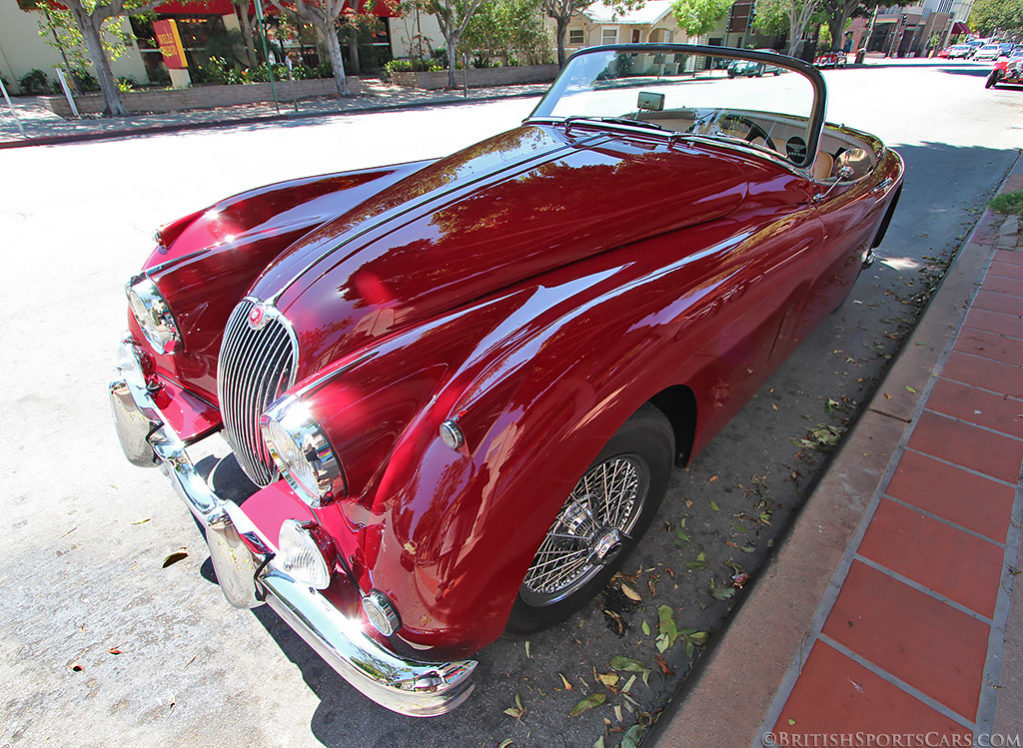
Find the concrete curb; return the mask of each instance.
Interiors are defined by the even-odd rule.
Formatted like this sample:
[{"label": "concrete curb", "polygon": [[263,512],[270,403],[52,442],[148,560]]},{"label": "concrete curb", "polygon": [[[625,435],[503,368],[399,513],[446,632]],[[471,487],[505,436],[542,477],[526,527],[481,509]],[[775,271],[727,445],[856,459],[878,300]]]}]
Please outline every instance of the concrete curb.
[{"label": "concrete curb", "polygon": [[[978,221],[889,372],[804,505],[777,554],[765,565],[753,589],[733,616],[720,639],[658,723],[652,744],[667,746],[748,746],[754,744],[778,693],[790,687],[809,652],[806,643],[822,600],[838,592],[831,581],[850,541],[860,529],[876,490],[897,466],[912,418],[921,403],[933,370],[950,345],[950,337],[959,329],[990,259],[1003,238],[981,237],[998,218],[989,209]],[[1003,190],[1023,166],[1019,155],[999,190]],[[1006,220],[1002,230],[1018,231],[1019,222]]]}]

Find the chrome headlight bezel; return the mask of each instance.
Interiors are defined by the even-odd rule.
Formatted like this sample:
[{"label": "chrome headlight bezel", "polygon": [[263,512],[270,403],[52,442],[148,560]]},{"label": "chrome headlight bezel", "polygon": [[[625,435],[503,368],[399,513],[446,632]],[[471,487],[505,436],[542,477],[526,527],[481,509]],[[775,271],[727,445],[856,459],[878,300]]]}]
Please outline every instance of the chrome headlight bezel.
[{"label": "chrome headlight bezel", "polygon": [[329,441],[310,413],[307,405],[294,396],[289,395],[274,403],[261,418],[261,432],[267,448],[279,471],[297,495],[312,508],[319,508],[347,494],[347,484],[340,462]]},{"label": "chrome headlight bezel", "polygon": [[169,305],[154,282],[145,275],[128,284],[126,291],[130,310],[146,339],[157,353],[164,354],[171,352],[176,344],[181,342],[180,331]]}]

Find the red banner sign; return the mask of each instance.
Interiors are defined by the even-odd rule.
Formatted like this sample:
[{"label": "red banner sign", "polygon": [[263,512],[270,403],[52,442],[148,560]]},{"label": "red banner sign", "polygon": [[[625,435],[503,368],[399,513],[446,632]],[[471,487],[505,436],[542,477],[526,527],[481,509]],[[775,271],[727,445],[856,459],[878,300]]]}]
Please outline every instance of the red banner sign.
[{"label": "red banner sign", "polygon": [[153,23],[154,31],[166,66],[170,69],[187,69],[187,62],[175,20],[160,20]]}]

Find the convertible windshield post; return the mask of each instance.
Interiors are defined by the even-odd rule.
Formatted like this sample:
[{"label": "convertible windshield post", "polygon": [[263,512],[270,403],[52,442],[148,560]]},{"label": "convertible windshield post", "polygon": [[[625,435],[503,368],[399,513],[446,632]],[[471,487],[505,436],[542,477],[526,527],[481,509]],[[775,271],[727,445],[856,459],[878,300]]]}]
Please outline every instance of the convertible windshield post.
[{"label": "convertible windshield post", "polygon": [[623,44],[587,48],[572,55],[556,81],[526,121],[564,122],[567,127],[582,122],[659,130],[674,138],[689,136],[766,151],[798,169],[808,169],[814,163],[825,119],[826,89],[819,70],[799,60],[773,52],[698,45],[670,44]]}]

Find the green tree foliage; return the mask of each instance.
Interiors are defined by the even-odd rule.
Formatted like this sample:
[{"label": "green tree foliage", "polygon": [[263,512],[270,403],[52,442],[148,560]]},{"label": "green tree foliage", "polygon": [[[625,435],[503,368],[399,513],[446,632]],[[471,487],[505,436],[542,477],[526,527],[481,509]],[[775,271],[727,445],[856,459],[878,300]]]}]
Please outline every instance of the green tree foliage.
[{"label": "green tree foliage", "polygon": [[[69,10],[63,7],[39,5],[37,22],[39,27],[39,35],[52,47],[62,54],[64,71],[68,76],[78,72],[84,72],[93,66],[84,42],[84,37]],[[101,28],[101,43],[107,59],[112,62],[120,58],[126,50],[129,40],[128,35],[123,29],[120,19],[112,18],[104,22]]]},{"label": "green tree foliage", "polygon": [[541,11],[541,0],[494,0],[480,6],[471,19],[462,37],[463,49],[484,59],[499,59],[504,65],[517,64],[540,64],[548,61],[550,42]]},{"label": "green tree foliage", "polygon": [[152,11],[163,0],[63,0],[59,4],[42,0],[34,4],[36,8],[51,13],[66,12],[72,23],[67,25],[76,29],[93,69],[105,102],[105,114],[123,116],[128,113],[120,99],[117,84],[112,74],[109,63],[115,53],[109,42],[104,42],[104,35],[107,31],[120,26],[118,19],[128,16],[143,15]]},{"label": "green tree foliage", "polygon": [[791,55],[795,53],[798,45],[810,23],[820,24],[826,20],[820,8],[818,0],[758,0],[756,7],[757,14],[754,23],[754,29],[765,34],[787,33],[789,46],[787,52]]},{"label": "green tree foliage", "polygon": [[[593,4],[594,0],[541,0],[541,7],[544,13],[555,21],[558,62],[559,66],[563,67],[566,59],[565,44],[565,37],[568,25],[572,17],[580,14],[588,7]],[[641,8],[645,5],[645,0],[605,0],[605,4],[622,13]],[[729,4],[735,0],[729,0]]]},{"label": "green tree foliage", "polygon": [[854,15],[867,15],[879,7],[902,7],[916,4],[917,0],[820,0],[818,14],[821,18],[820,22],[827,23],[831,41],[831,49],[841,49],[846,25],[849,19]]},{"label": "green tree foliage", "polygon": [[560,68],[564,66],[566,57],[565,46],[565,37],[568,24],[573,16],[579,15],[586,7],[592,4],[593,0],[541,0],[541,6],[545,14],[555,21],[558,62]]},{"label": "green tree foliage", "polygon": [[311,25],[316,31],[318,37],[326,49],[333,70],[335,83],[339,96],[349,95],[347,77],[345,72],[338,33],[339,18],[344,10],[351,7],[348,0],[271,0],[273,6],[284,13],[288,19],[298,26],[305,24]]},{"label": "green tree foliage", "polygon": [[969,17],[968,24],[971,29],[982,36],[987,36],[1002,32],[1018,37],[1023,30],[1023,0],[977,0]]},{"label": "green tree foliage", "polygon": [[425,0],[424,7],[426,12],[435,17],[445,40],[448,59],[448,84],[451,89],[456,87],[455,77],[456,57],[461,38],[473,16],[484,1],[489,3],[495,0]]},{"label": "green tree foliage", "polygon": [[702,35],[712,30],[715,26],[728,12],[735,0],[675,0],[672,5],[672,10],[679,28],[691,35]]}]

